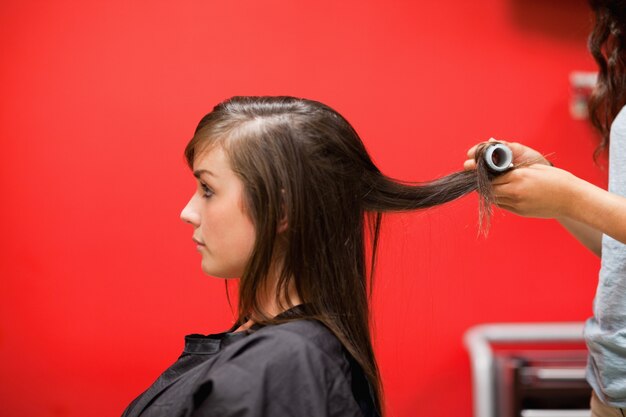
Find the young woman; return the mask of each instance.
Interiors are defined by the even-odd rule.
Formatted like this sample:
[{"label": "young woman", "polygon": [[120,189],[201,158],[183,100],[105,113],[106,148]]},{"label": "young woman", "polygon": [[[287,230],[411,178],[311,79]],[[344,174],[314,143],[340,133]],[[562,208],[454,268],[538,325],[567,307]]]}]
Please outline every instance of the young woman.
[{"label": "young woman", "polygon": [[[516,143],[508,144],[514,155],[514,164],[526,161],[540,161],[535,164],[517,169],[496,179],[493,190],[499,206],[523,216],[558,219],[579,241],[603,259],[594,306],[594,316],[586,322],[585,337],[589,350],[587,378],[593,389],[591,405],[593,416],[626,416],[626,107],[626,0],[591,0],[590,4],[595,14],[595,25],[589,40],[590,49],[599,66],[598,84],[590,103],[591,119],[602,135],[602,141],[597,151],[609,148],[609,190],[605,191],[563,170],[554,167],[535,150]],[[465,163],[465,169],[473,169],[475,148],[471,148]]]},{"label": "young woman", "polygon": [[[383,175],[373,163],[356,132],[340,114],[319,102],[289,97],[235,97],[217,105],[200,122],[184,153],[198,186],[180,217],[191,226],[204,273],[217,277],[239,279],[238,319],[234,327],[223,334],[187,336],[183,354],[153,385],[126,408],[124,417],[183,416],[378,416],[383,414],[382,388],[370,337],[368,302],[382,212],[431,207],[457,198],[476,188],[476,175],[464,171],[427,184],[413,185],[397,182]],[[369,246],[369,262],[364,253]]]}]

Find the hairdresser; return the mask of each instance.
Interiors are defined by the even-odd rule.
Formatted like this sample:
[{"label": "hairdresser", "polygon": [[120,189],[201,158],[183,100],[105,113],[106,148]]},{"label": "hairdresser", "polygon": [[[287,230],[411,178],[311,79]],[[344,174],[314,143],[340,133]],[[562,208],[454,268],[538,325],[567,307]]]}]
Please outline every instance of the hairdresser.
[{"label": "hairdresser", "polygon": [[[591,0],[590,4],[595,16],[595,24],[589,39],[590,50],[599,66],[599,80],[590,102],[591,121],[601,134],[601,141],[596,152],[609,151],[609,190],[605,191],[561,169],[555,167],[538,152],[521,144],[509,143],[513,156],[513,163],[519,167],[494,180],[494,193],[499,207],[526,217],[555,218],[577,239],[602,259],[598,287],[594,304],[594,316],[586,322],[584,333],[589,352],[587,371],[587,379],[593,389],[591,407],[593,417],[626,416],[626,108],[626,0]],[[469,150],[464,166],[468,170],[474,169],[476,146]]]}]

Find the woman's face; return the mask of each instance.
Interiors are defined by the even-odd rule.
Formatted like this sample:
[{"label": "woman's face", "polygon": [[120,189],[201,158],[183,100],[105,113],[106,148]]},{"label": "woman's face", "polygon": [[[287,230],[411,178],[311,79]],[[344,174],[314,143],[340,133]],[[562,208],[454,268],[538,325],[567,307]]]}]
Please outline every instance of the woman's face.
[{"label": "woman's face", "polygon": [[226,154],[221,147],[217,146],[197,155],[193,165],[194,176],[197,180],[197,189],[181,213],[181,219],[193,226],[193,238],[202,257],[201,265],[204,272],[209,275],[222,278],[233,278],[242,276],[245,266],[250,257],[255,241],[255,230],[252,222],[244,211],[243,183],[232,170]]}]

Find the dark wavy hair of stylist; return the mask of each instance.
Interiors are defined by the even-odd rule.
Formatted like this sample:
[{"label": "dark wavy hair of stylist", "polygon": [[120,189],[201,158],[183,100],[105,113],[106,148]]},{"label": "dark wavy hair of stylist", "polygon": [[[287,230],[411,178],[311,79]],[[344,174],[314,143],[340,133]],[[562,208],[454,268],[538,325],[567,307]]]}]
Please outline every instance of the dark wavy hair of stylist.
[{"label": "dark wavy hair of stylist", "polygon": [[601,134],[601,141],[594,154],[594,160],[608,147],[611,124],[621,109],[626,103],[626,0],[590,0],[589,3],[595,15],[594,25],[588,43],[590,51],[598,65],[599,69],[597,85],[590,99],[589,105],[591,122]]},{"label": "dark wavy hair of stylist", "polygon": [[[477,152],[478,170],[459,172],[427,183],[405,183],[385,176],[372,161],[362,141],[348,121],[330,107],[315,101],[290,97],[234,97],[219,104],[201,120],[185,151],[186,161],[191,168],[198,154],[217,145],[224,150],[233,170],[244,184],[244,207],[255,228],[256,238],[250,258],[239,282],[238,323],[244,323],[251,317],[264,326],[299,319],[308,319],[320,321],[334,334],[363,371],[371,387],[378,411],[382,415],[383,405],[382,387],[370,337],[369,308],[381,222],[383,213],[423,209],[449,202],[475,190],[481,193],[481,217],[488,217],[493,199],[490,182],[494,175],[485,168],[481,151]],[[277,300],[290,300],[288,291],[295,288],[303,307],[289,317],[271,318],[264,312],[258,300],[257,289],[263,288],[278,254],[281,259],[277,280]],[[280,219],[287,219],[287,229],[279,233]],[[365,259],[368,246],[370,250],[370,260]]]}]

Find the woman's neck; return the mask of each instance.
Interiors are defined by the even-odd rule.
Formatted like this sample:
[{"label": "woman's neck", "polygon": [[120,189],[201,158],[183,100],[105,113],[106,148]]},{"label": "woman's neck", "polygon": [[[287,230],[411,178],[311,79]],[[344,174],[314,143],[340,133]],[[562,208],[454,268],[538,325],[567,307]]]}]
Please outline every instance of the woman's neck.
[{"label": "woman's neck", "polygon": [[[293,279],[289,280],[288,285],[287,298],[283,292],[278,293],[277,286],[277,275],[272,273],[272,278],[267,280],[264,290],[260,289],[257,297],[259,308],[264,316],[273,318],[287,310],[295,306],[303,304],[295,289],[293,283]],[[240,326],[235,332],[244,331],[248,330],[257,322],[262,321],[262,317],[256,317],[252,316],[249,320]]]}]

